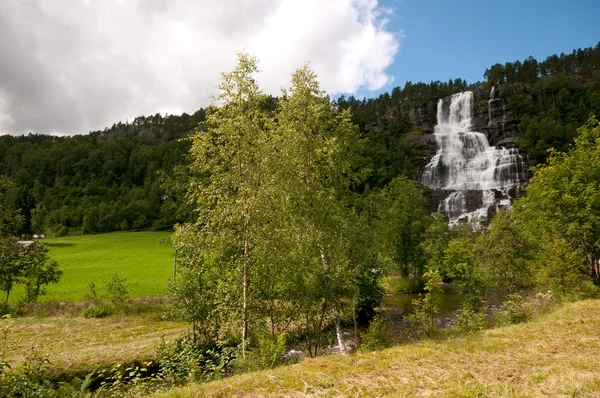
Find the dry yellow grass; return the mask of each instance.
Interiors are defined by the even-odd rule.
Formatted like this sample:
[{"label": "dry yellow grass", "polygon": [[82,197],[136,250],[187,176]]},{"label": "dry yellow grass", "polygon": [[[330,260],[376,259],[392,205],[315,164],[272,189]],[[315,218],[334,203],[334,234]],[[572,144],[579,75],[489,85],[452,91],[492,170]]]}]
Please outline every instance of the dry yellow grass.
[{"label": "dry yellow grass", "polygon": [[156,322],[140,317],[112,317],[101,319],[61,318],[19,318],[12,320],[11,332],[8,336],[9,347],[8,360],[13,364],[19,364],[32,350],[49,358],[53,371],[60,372],[76,369],[91,370],[104,366],[111,366],[118,363],[150,358],[162,336],[172,338],[179,335],[185,330],[186,324],[179,322]]},{"label": "dry yellow grass", "polygon": [[154,398],[221,397],[229,396],[240,397],[375,397],[380,396],[415,397],[600,397],[600,300],[588,300],[565,306],[546,316],[529,323],[486,331],[471,336],[445,341],[430,341],[401,346],[370,354],[359,354],[348,357],[332,356],[306,360],[299,364],[268,371],[247,374],[201,385],[193,385],[158,394]]}]

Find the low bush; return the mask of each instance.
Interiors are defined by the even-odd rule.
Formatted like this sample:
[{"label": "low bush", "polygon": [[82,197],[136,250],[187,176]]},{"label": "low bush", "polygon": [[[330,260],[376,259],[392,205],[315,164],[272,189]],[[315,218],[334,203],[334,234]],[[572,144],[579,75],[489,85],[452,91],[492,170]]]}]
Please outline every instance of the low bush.
[{"label": "low bush", "polygon": [[213,341],[195,342],[191,336],[185,335],[171,342],[162,341],[157,348],[157,358],[160,368],[158,374],[160,378],[172,380],[176,384],[184,384],[190,381],[201,382],[220,378],[231,373],[231,366],[236,356],[238,348],[236,343],[232,341]]},{"label": "low bush", "polygon": [[101,305],[91,305],[84,310],[82,314],[82,317],[87,318],[104,318],[112,314],[112,309],[109,307]]},{"label": "low bush", "polygon": [[555,298],[551,291],[545,293],[539,292],[537,294],[529,296],[523,296],[519,294],[514,294],[510,295],[508,300],[504,301],[494,315],[496,326],[503,326],[516,324],[530,320],[535,315],[548,312],[555,302]]},{"label": "low bush", "polygon": [[427,280],[425,287],[427,292],[422,299],[416,299],[412,301],[414,308],[414,312],[405,318],[411,323],[412,329],[418,337],[434,337],[437,332],[435,320],[439,312],[438,306],[440,298],[438,293],[441,289],[440,284],[442,280],[437,271],[427,271],[424,276]]},{"label": "low bush", "polygon": [[454,313],[451,318],[449,328],[449,332],[451,336],[468,335],[485,328],[485,317],[483,312],[475,310],[471,304],[467,303],[459,310]]},{"label": "low bush", "polygon": [[283,333],[275,336],[268,334],[258,336],[257,341],[257,347],[256,349],[261,361],[262,368],[274,368],[282,362],[282,356],[286,346],[287,338],[287,333]]},{"label": "low bush", "polygon": [[389,319],[378,314],[373,320],[365,333],[361,333],[361,343],[360,350],[364,352],[370,352],[386,348],[391,346],[390,335],[391,327],[391,323]]}]

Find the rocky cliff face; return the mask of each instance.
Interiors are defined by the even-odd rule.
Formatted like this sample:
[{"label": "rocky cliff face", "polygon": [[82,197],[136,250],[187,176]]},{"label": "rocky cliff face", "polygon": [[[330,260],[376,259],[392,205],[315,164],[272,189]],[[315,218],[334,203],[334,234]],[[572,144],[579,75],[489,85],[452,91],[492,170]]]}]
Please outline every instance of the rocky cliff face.
[{"label": "rocky cliff face", "polygon": [[500,207],[510,206],[511,202],[519,196],[519,189],[528,181],[527,164],[519,150],[518,121],[512,115],[504,98],[505,90],[524,91],[528,87],[512,85],[504,85],[490,90],[480,90],[458,94],[438,100],[436,117],[437,121],[436,134],[424,133],[405,136],[404,143],[419,155],[418,161],[422,162],[424,157],[429,157],[430,162],[416,178],[433,189],[427,191],[431,206],[430,211],[440,211],[448,216],[452,224],[463,220],[475,224],[480,217],[489,218]]},{"label": "rocky cliff face", "polygon": [[474,91],[474,107],[473,130],[483,133],[487,136],[490,145],[498,146],[502,146],[507,148],[518,147],[519,142],[518,135],[518,125],[519,121],[512,116],[511,110],[504,98],[507,91],[518,94],[527,92],[529,86],[526,84],[513,84],[505,83],[493,88],[491,90],[478,90]]},{"label": "rocky cliff face", "polygon": [[[474,116],[472,120],[472,130],[485,134],[490,144],[494,146],[503,146],[509,148],[518,147],[518,125],[519,121],[512,116],[511,110],[504,98],[504,92],[508,90],[518,93],[525,93],[528,88],[528,84],[503,84],[494,88],[493,91],[481,89],[473,91],[474,99]],[[406,144],[412,147],[419,146],[431,151],[431,139],[428,135],[434,132],[436,115],[428,114],[428,108],[435,107],[435,103],[420,105],[406,106],[408,118],[413,129],[424,133],[417,137],[410,135],[406,135]],[[441,99],[445,102],[449,102],[451,97],[449,96]]]}]

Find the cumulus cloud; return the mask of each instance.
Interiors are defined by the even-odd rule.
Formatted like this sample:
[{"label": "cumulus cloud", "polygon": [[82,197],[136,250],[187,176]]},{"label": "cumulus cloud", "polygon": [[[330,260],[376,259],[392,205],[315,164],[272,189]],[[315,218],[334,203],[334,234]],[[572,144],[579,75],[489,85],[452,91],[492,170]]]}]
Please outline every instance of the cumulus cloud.
[{"label": "cumulus cloud", "polygon": [[386,27],[387,11],[374,0],[214,0],[210,1],[176,0],[77,0],[66,2],[62,0],[1,0],[0,5],[0,133],[20,134],[30,132],[76,134],[106,127],[117,121],[144,114],[192,112],[209,104],[221,71],[231,69],[237,51],[244,50],[259,58],[262,72],[259,78],[264,90],[277,96],[281,87],[288,85],[292,71],[308,62],[317,71],[323,88],[330,93],[351,93],[360,89],[377,90],[391,81],[385,69],[392,63],[399,46],[399,38]]}]

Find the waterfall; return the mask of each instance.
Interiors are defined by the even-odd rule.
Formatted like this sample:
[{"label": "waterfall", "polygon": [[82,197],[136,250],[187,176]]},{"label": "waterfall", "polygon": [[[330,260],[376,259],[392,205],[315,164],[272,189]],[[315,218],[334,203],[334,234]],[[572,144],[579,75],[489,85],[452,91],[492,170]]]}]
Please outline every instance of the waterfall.
[{"label": "waterfall", "polygon": [[490,92],[490,96],[488,102],[488,126],[492,126],[493,124],[492,119],[493,121],[492,108],[492,104],[494,100],[495,86],[492,86],[492,88]]},{"label": "waterfall", "polygon": [[[437,107],[437,125],[433,131],[438,147],[437,152],[425,169],[422,176],[422,182],[430,188],[452,192],[440,203],[438,210],[449,217],[451,226],[463,220],[475,225],[481,217],[487,218],[489,208],[493,206],[509,206],[513,198],[510,191],[519,187],[526,177],[526,168],[522,157],[516,149],[490,147],[487,137],[482,133],[471,131],[471,121],[473,117],[473,93],[468,91],[452,95],[449,102],[440,98]],[[482,197],[475,207],[467,196],[473,196],[473,191],[480,191],[475,195]],[[493,87],[488,105],[493,101]]]}]

